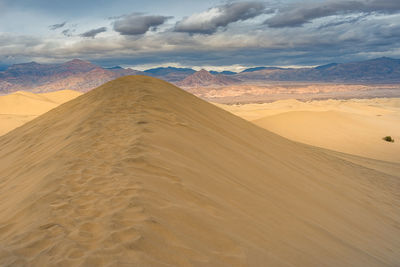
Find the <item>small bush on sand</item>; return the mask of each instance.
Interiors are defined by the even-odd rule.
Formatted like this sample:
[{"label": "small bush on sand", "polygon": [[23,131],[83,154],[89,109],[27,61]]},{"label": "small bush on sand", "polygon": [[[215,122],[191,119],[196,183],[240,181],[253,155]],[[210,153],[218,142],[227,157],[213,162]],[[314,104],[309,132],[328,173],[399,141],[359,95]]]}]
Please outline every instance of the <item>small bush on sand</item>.
[{"label": "small bush on sand", "polygon": [[394,142],[394,140],[391,136],[387,136],[382,139],[388,142]]}]

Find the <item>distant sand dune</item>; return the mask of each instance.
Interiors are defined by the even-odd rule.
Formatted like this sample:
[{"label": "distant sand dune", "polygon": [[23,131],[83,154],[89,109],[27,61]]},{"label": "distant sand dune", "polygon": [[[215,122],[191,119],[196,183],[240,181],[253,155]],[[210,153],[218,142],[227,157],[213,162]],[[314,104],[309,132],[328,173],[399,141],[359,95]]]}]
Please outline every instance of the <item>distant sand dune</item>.
[{"label": "distant sand dune", "polygon": [[[329,100],[305,102],[294,100],[285,100],[264,104],[251,104],[235,106],[219,105],[237,115],[247,119],[264,128],[292,140],[312,145],[361,156],[388,161],[400,162],[400,99],[396,99],[336,100]],[[388,135],[392,136],[398,142],[388,143],[381,138]]]},{"label": "distant sand dune", "polygon": [[346,155],[290,141],[205,102],[163,81],[142,76],[117,79],[62,105],[14,130],[0,138],[0,266],[7,266],[396,266],[400,265],[400,175],[396,171],[400,164],[381,162],[354,157],[346,159]]},{"label": "distant sand dune", "polygon": [[70,100],[82,94],[82,93],[70,90],[59,91],[50,93],[36,94],[28,92],[19,91],[9,95],[0,96],[0,136],[18,127],[44,113],[56,107],[61,104]]}]

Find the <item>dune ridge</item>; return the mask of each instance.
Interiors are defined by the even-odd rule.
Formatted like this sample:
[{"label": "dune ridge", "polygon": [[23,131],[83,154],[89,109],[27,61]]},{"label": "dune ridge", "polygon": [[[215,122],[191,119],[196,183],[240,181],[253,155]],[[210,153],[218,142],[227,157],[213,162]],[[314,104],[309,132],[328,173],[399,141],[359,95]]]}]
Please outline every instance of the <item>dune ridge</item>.
[{"label": "dune ridge", "polygon": [[267,131],[195,97],[164,81],[143,76],[127,76],[108,83],[54,109],[1,137],[0,146],[0,265],[7,266],[278,266],[392,266],[400,264],[400,190],[399,176],[366,167],[331,154],[326,150],[293,142]]}]

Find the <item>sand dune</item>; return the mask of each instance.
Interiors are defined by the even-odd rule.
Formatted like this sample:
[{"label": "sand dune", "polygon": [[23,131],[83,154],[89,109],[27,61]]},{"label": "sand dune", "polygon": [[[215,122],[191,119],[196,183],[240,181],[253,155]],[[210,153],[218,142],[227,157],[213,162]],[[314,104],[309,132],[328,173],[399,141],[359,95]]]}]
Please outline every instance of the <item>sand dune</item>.
[{"label": "sand dune", "polygon": [[400,183],[395,171],[399,164],[386,165],[393,171],[378,171],[382,166],[368,168],[356,162],[357,157],[351,161],[322,149],[293,142],[267,131],[195,97],[163,81],[143,76],[131,76],[112,81],[55,109],[0,137],[0,266],[256,266],[396,266],[400,264]]},{"label": "sand dune", "polygon": [[[400,99],[369,99],[331,100],[304,102],[293,100],[284,100],[271,103],[261,104],[235,105],[237,106],[218,105],[235,114],[253,122],[266,129],[295,141],[347,153],[380,160],[400,162]],[[388,135],[392,136],[397,142],[392,143],[384,142],[381,138]]]},{"label": "sand dune", "polygon": [[28,92],[19,91],[9,95],[0,96],[0,136],[18,127],[44,113],[82,94],[82,93],[70,90],[59,91],[50,93],[36,94]]}]

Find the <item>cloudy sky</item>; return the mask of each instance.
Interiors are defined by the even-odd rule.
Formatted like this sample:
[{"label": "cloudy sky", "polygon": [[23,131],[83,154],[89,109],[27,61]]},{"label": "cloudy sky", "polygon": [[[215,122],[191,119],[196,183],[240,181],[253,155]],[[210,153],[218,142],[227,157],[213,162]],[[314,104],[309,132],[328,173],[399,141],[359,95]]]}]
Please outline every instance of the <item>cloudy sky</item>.
[{"label": "cloudy sky", "polygon": [[145,0],[95,0],[91,1],[73,0],[0,0],[0,64],[8,64],[35,61],[43,63],[50,62],[61,62],[76,58],[88,60],[106,67],[118,65],[140,69],[156,66],[189,66],[237,70],[244,67],[261,66],[311,66],[335,62],[348,62],[385,56],[400,58],[400,0],[282,0],[254,1],[186,0]]}]

